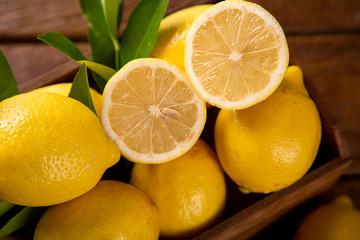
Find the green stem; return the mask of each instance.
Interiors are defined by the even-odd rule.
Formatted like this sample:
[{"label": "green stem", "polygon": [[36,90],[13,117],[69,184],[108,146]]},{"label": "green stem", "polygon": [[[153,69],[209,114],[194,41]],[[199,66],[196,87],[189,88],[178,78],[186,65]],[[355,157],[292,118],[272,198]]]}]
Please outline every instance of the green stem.
[{"label": "green stem", "polygon": [[119,42],[115,39],[113,39],[113,41],[115,52],[115,70],[119,70],[120,66],[120,49]]}]

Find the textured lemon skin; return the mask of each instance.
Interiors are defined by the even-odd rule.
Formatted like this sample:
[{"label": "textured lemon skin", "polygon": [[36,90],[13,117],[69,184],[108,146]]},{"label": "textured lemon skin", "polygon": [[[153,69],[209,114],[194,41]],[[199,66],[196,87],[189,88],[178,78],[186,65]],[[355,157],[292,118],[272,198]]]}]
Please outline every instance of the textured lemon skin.
[{"label": "textured lemon skin", "polygon": [[301,70],[296,66],[290,66],[283,81],[277,90],[267,99],[247,109],[235,111],[225,110],[220,111],[215,124],[215,144],[220,162],[225,171],[238,186],[246,191],[263,193],[267,193],[283,189],[298,180],[308,171],[316,157],[321,137],[321,121],[316,106],[308,94],[303,84]]},{"label": "textured lemon skin", "polygon": [[338,197],[331,203],[318,207],[308,214],[299,226],[294,239],[299,240],[355,240],[360,239],[360,211],[355,208],[350,198],[344,194]]},{"label": "textured lemon skin", "polygon": [[[51,92],[59,94],[64,96],[68,96],[70,92],[72,84],[73,83],[60,83],[56,84],[50,85],[33,90],[32,92]],[[94,105],[96,111],[98,116],[100,116],[102,104],[102,95],[95,90],[91,88],[90,89],[90,94],[91,94]]]},{"label": "textured lemon skin", "polygon": [[86,192],[96,185],[107,168],[115,164],[120,159],[120,153],[117,147],[105,134],[99,120],[94,113],[79,101],[53,93],[26,93],[4,100],[0,104],[0,199],[19,205],[34,206],[44,206],[56,204],[70,200]]},{"label": "textured lemon skin", "polygon": [[176,238],[189,239],[212,225],[221,218],[224,209],[226,197],[226,190],[224,174],[213,151],[203,140],[199,139],[192,149],[180,157],[170,162],[154,165],[141,164],[137,163],[134,166],[131,177],[131,184],[146,193],[155,204],[159,212],[160,220],[160,236],[167,238]]},{"label": "textured lemon skin", "polygon": [[34,236],[34,240],[46,240],[50,239],[55,240],[79,240],[100,239],[123,240],[154,240],[158,239],[159,233],[159,218],[156,208],[146,195],[131,185],[119,181],[107,180],[102,180],[91,190],[85,194],[75,199],[65,203],[48,208],[40,220],[36,228]]},{"label": "textured lemon skin", "polygon": [[183,71],[185,71],[184,67],[185,41],[187,33],[192,23],[199,15],[213,5],[211,4],[206,4],[202,5],[193,6],[173,13],[163,19],[160,25],[157,42],[150,56],[153,57],[162,59],[167,61],[177,66]]}]

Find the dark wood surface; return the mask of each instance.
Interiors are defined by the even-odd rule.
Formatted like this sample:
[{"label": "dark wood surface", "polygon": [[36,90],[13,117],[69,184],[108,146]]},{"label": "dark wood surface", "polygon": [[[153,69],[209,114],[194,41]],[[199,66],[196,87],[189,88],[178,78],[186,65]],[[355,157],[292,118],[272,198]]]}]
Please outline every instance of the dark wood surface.
[{"label": "dark wood surface", "polygon": [[[284,29],[290,46],[302,64],[304,72],[312,78],[328,106],[342,126],[349,148],[353,162],[344,175],[330,190],[302,205],[254,237],[254,239],[288,239],[305,213],[314,207],[329,200],[342,193],[348,194],[354,201],[356,206],[360,209],[360,0],[307,0],[299,1],[277,0],[270,1],[264,0],[253,0],[274,15]],[[0,0],[0,46],[8,60],[21,89],[25,91],[33,80],[44,74],[69,61],[63,54],[43,44],[35,39],[37,35],[50,31],[56,31],[64,34],[76,42],[82,51],[88,51],[89,47],[86,42],[87,23],[81,12],[77,1],[71,0],[54,1],[50,0]],[[186,0],[180,1],[170,0],[168,13],[183,7],[211,1],[201,0],[196,1]],[[136,0],[125,0],[125,20],[136,4]],[[126,20],[121,28],[125,28]]]}]

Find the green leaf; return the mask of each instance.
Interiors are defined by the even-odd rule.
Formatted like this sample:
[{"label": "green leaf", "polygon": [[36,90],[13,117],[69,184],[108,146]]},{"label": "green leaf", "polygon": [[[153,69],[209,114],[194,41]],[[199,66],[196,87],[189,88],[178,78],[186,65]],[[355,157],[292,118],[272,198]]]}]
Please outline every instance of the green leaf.
[{"label": "green leaf", "polygon": [[83,14],[86,18],[91,26],[101,35],[110,39],[111,35],[110,31],[109,31],[102,2],[108,0],[80,0],[79,2]]},{"label": "green leaf", "polygon": [[[118,55],[119,57],[119,44],[117,39],[118,35],[119,25],[119,17],[121,17],[122,5],[123,0],[80,0],[80,5],[83,13],[89,22],[89,33],[88,37],[92,54],[92,60],[112,67],[119,68]],[[111,64],[107,61],[108,59],[112,59],[114,61]],[[105,42],[108,44],[101,44],[98,42]],[[98,56],[103,56],[99,59]],[[106,62],[102,60],[106,59]]]},{"label": "green leaf", "polygon": [[88,41],[90,46],[91,54],[92,61],[103,64],[110,67],[115,68],[115,51],[111,41],[107,38],[102,37],[102,36],[98,31],[97,32],[91,24],[88,28]]},{"label": "green leaf", "polygon": [[88,82],[87,70],[85,64],[82,64],[73,81],[69,96],[70,97],[77,100],[81,102],[85,105],[97,115],[96,112],[92,99]]},{"label": "green leaf", "polygon": [[106,1],[101,1],[101,2],[103,5],[107,26],[111,35],[113,39],[117,40],[118,34],[118,29],[119,31],[118,24],[118,17],[119,13],[118,12],[120,8],[121,10],[120,6],[122,1],[116,0],[104,0]]},{"label": "green leaf", "polygon": [[139,2],[139,3],[131,14],[129,18],[128,25],[124,32],[120,42],[121,50],[120,54],[122,67],[128,62],[134,59],[139,58],[148,57],[152,50],[156,42],[158,32],[160,24],[165,12],[169,0],[143,0]]},{"label": "green leaf", "polygon": [[95,82],[99,88],[100,92],[103,93],[105,87],[107,82],[106,80],[95,72],[93,71],[91,71],[91,74]]},{"label": "green leaf", "polygon": [[59,50],[64,53],[70,58],[76,61],[84,60],[86,59],[85,57],[77,46],[69,39],[65,36],[59,33],[53,32],[49,32],[42,35],[39,35],[37,38],[47,44]]},{"label": "green leaf", "polygon": [[28,207],[24,207],[24,208],[9,220],[0,230],[0,238],[4,237],[23,227],[32,222],[34,222],[38,220],[42,214],[44,210],[44,208],[40,208],[40,207],[36,208]]},{"label": "green leaf", "polygon": [[111,68],[101,64],[94,62],[86,60],[82,61],[78,61],[79,63],[84,64],[90,69],[99,75],[106,80],[105,83],[106,85],[107,80],[109,80],[116,72],[115,70]]},{"label": "green leaf", "polygon": [[81,64],[85,63],[87,67],[101,76],[101,78],[97,77],[96,82],[100,89],[103,90],[104,86],[106,85],[107,81],[110,77],[116,73],[115,70],[107,66],[94,62],[86,60],[86,59],[81,52],[74,43],[65,36],[54,32],[50,32],[43,35],[38,36],[38,39],[55,48],[65,53],[68,57],[77,62]]},{"label": "green leaf", "polygon": [[0,217],[11,209],[15,206],[14,204],[6,202],[6,201],[0,199]]},{"label": "green leaf", "polygon": [[16,80],[8,63],[5,56],[2,51],[1,49],[0,52],[0,87],[1,85],[0,92],[0,102],[5,99],[13,96],[19,94],[19,90],[18,89]]},{"label": "green leaf", "polygon": [[[120,28],[124,6],[124,1],[122,0],[120,0],[118,11],[117,26],[118,31]],[[117,62],[116,70],[119,70],[121,66],[121,60],[120,51],[120,47],[119,38],[118,40],[118,51],[116,53],[116,64]]]}]

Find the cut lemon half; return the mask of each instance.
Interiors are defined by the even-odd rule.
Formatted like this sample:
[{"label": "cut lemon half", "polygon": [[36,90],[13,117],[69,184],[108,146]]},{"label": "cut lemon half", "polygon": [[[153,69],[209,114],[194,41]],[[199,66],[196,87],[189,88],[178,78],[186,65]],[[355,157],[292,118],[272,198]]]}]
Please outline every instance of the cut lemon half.
[{"label": "cut lemon half", "polygon": [[282,28],[273,16],[259,5],[240,0],[228,0],[217,4],[209,8],[194,21],[188,33],[185,44],[185,70],[202,98],[211,104],[221,108],[230,109],[244,109],[265,99],[274,92],[281,82],[288,67],[289,55],[286,39]]},{"label": "cut lemon half", "polygon": [[191,148],[200,136],[206,120],[206,109],[205,102],[199,97],[187,76],[176,67],[163,60],[151,58],[132,60],[120,70],[108,81],[103,94],[103,106],[101,114],[101,118],[104,129],[107,134],[118,146],[124,156],[131,161],[143,163],[160,163],[169,161],[183,154]]}]

